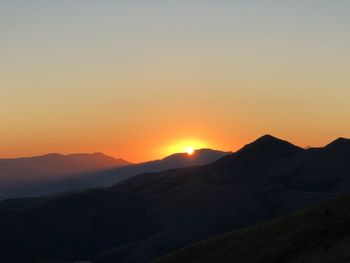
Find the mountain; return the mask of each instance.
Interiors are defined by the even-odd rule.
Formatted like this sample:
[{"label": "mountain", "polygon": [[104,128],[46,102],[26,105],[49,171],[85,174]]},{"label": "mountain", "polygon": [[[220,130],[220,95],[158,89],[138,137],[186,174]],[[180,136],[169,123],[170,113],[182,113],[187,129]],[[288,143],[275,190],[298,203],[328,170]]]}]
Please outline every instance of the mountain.
[{"label": "mountain", "polygon": [[[347,178],[350,171],[350,158],[347,146],[327,147],[307,150],[271,136],[265,135],[236,152],[207,165],[169,170],[157,173],[148,173],[135,176],[110,187],[37,198],[7,200],[0,203],[0,247],[4,250],[0,255],[0,262],[38,262],[46,260],[72,262],[80,260],[87,260],[97,262],[133,262],[137,263],[150,262],[155,259],[204,239],[231,231],[257,224],[324,202],[350,189]],[[331,178],[338,178],[327,187]]]},{"label": "mountain", "polygon": [[8,196],[13,196],[13,192],[18,194],[22,191],[36,183],[40,183],[60,180],[70,178],[75,174],[115,167],[120,167],[132,164],[122,159],[116,159],[112,157],[104,155],[103,153],[85,154],[76,154],[64,155],[55,153],[41,156],[9,159],[0,159],[0,198]]},{"label": "mountain", "polygon": [[51,179],[64,176],[68,176],[72,174],[80,173],[95,170],[105,169],[113,167],[118,167],[130,165],[130,163],[122,159],[116,159],[112,157],[104,155],[103,153],[85,154],[78,154],[64,155],[55,153],[41,156],[9,159],[0,159],[0,169],[1,173],[0,177],[1,183],[7,183],[38,180],[45,178],[46,179],[49,175]]},{"label": "mountain", "polygon": [[253,262],[259,263],[270,262],[310,262],[327,263],[332,262],[345,263],[350,261],[350,194],[346,194],[319,206],[301,211],[286,217],[237,231],[224,234],[195,244],[166,256],[156,261],[156,263],[169,263],[188,262],[195,263],[228,262],[246,263]]},{"label": "mountain", "polygon": [[186,153],[176,153],[159,160],[152,161],[131,165],[130,166],[117,169],[112,169],[100,171],[84,174],[80,177],[85,182],[96,187],[107,187],[127,179],[133,176],[143,173],[158,172],[171,169],[203,165],[211,163],[221,158],[230,154],[230,152],[226,152],[209,149],[200,149],[195,151],[191,156]]},{"label": "mountain", "polygon": [[300,191],[311,191],[318,192],[335,193],[337,194],[349,191],[350,179],[349,173],[350,171],[350,140],[341,138],[340,138],[322,148],[313,148],[309,149],[303,154],[299,155],[295,158],[283,163],[280,169],[284,169],[286,171],[271,174],[270,182],[278,183],[282,183],[290,188]]},{"label": "mountain", "polygon": [[191,156],[185,153],[177,153],[160,160],[153,161],[137,164],[132,164],[121,159],[116,159],[104,155],[100,153],[90,155],[86,154],[76,154],[67,156],[56,154],[52,154],[38,157],[0,160],[0,199],[20,197],[27,196],[25,197],[53,194],[68,191],[98,187],[107,187],[133,176],[141,173],[152,172],[157,172],[169,169],[210,163],[230,153],[208,149],[202,149],[197,151]]}]

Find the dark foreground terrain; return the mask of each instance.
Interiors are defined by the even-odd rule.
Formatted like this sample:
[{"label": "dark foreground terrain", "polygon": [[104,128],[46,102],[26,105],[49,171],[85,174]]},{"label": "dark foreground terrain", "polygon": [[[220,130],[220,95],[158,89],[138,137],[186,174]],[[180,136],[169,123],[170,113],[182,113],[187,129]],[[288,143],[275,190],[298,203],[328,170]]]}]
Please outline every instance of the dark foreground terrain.
[{"label": "dark foreground terrain", "polygon": [[[350,141],[345,139],[339,139],[323,148],[306,150],[279,139],[267,135],[246,146],[237,152],[208,165],[139,175],[109,188],[84,191],[68,194],[38,198],[8,200],[0,203],[0,262],[43,262],[47,260],[58,262],[72,262],[80,260],[87,260],[97,262],[149,262],[201,240],[231,231],[261,223],[328,200],[350,190]],[[306,217],[305,225],[314,226],[305,237],[305,244],[309,244],[308,237],[318,235],[317,221],[312,221],[312,217]],[[286,253],[299,253],[299,245],[293,241],[290,246],[288,242],[281,242],[282,249]],[[252,255],[254,244],[247,239],[247,243],[240,243],[243,261],[245,253]],[[262,246],[279,238],[278,230],[265,233]],[[291,231],[290,238],[294,236],[303,244],[303,234]],[[272,253],[260,258],[267,260]],[[336,211],[329,210],[331,218]],[[345,226],[339,230],[340,234],[345,231]]]},{"label": "dark foreground terrain", "polygon": [[343,263],[350,261],[350,194],[347,194],[317,207],[301,211],[292,215],[255,226],[218,236],[201,242],[171,254],[155,262],[160,263],[168,263],[189,262],[194,263],[227,262],[249,263],[254,262],[268,263],[273,262],[307,262],[328,263],[332,262]]}]

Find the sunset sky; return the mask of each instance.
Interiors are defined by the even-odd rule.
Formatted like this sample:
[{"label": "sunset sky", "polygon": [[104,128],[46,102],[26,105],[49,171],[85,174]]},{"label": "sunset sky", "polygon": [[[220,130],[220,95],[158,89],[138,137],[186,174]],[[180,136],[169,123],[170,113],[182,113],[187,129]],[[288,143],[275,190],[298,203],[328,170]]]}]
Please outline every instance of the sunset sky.
[{"label": "sunset sky", "polygon": [[307,0],[303,1],[259,0],[201,0],[117,1],[61,0],[57,1],[37,0],[6,0],[0,3],[0,157],[30,156],[52,152],[70,153],[99,151],[135,162],[159,158],[191,146],[198,148],[206,147],[234,151],[262,134],[269,133],[302,146],[321,146],[338,137],[350,137],[350,0]]}]

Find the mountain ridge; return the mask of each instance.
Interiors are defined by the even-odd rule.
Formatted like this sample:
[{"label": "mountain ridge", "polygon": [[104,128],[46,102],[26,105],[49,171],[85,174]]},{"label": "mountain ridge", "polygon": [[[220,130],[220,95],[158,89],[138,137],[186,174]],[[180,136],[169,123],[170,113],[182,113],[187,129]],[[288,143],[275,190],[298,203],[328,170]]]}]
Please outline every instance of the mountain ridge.
[{"label": "mountain ridge", "polygon": [[117,158],[107,155],[102,152],[84,153],[73,153],[67,154],[52,152],[53,153],[48,153],[44,154],[31,156],[17,157],[4,157],[0,158],[0,160],[14,160],[33,159],[37,159],[49,157],[78,157],[95,156],[106,157],[111,158],[116,160],[120,160],[126,163],[127,164],[131,164],[131,162],[127,161],[122,158]]},{"label": "mountain ridge", "polygon": [[[68,173],[69,177],[59,177],[55,175],[55,178],[45,178],[44,175],[52,175],[44,170],[44,174],[40,169],[36,169],[42,173],[41,181],[35,182],[25,182],[21,184],[17,182],[15,186],[2,185],[0,199],[21,197],[26,196],[26,197],[58,193],[68,191],[98,187],[107,187],[138,174],[146,172],[159,172],[163,170],[189,166],[206,164],[216,160],[229,153],[220,151],[207,149],[197,150],[190,156],[186,153],[180,153],[171,155],[162,159],[148,162],[135,164],[127,163],[121,166],[112,166],[115,162],[119,163],[119,159],[107,156],[102,153],[86,154],[74,154],[70,155],[52,154],[26,159],[21,159],[21,161],[29,162],[33,160],[41,162],[46,170],[53,165],[57,166],[57,162],[67,159],[89,158],[95,161],[107,159],[108,165],[94,169],[78,171],[74,173]],[[19,175],[25,174],[28,169],[19,169]],[[0,169],[1,172],[0,177],[4,174],[4,169]],[[14,170],[19,168],[16,166]],[[58,174],[55,170],[54,174]],[[58,160],[53,163],[53,160]]]},{"label": "mountain ridge", "polygon": [[[347,180],[350,169],[350,157],[345,156],[341,158],[343,151],[330,152],[323,148],[313,151],[296,148],[279,141],[271,149],[269,140],[261,147],[259,142],[244,151],[238,151],[207,165],[173,169],[157,173],[143,173],[109,187],[76,192],[59,196],[5,201],[0,203],[0,246],[6,247],[7,254],[0,254],[0,260],[5,260],[15,255],[17,262],[33,262],[44,259],[59,261],[71,261],[88,260],[100,263],[118,262],[123,263],[145,263],[202,240],[269,220],[321,203],[350,190],[350,181]],[[68,244],[67,240],[75,244],[74,252]],[[16,250],[20,245],[21,253]]]}]

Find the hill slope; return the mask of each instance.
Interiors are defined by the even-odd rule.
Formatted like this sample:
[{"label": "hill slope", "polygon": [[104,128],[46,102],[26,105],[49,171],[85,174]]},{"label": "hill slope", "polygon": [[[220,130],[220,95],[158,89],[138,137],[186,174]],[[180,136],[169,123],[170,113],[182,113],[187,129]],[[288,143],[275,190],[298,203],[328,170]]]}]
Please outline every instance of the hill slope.
[{"label": "hill slope", "polygon": [[[0,261],[9,262],[35,262],[47,259],[60,261],[93,260],[97,262],[149,262],[156,258],[209,237],[269,220],[324,201],[350,188],[347,179],[350,169],[348,156],[346,155],[347,147],[334,150],[330,154],[328,148],[304,150],[289,143],[269,136],[264,136],[256,141],[244,147],[238,152],[222,158],[208,165],[138,175],[110,188],[85,191],[64,195],[41,198],[10,200],[0,203],[0,247],[7,248],[0,256]],[[332,176],[338,178],[329,188],[322,187]],[[309,184],[317,171],[322,174],[313,184]]]},{"label": "hill slope", "polygon": [[346,194],[331,201],[311,209],[304,210],[289,216],[262,224],[215,237],[201,242],[154,261],[158,263],[171,263],[186,262],[191,263],[228,262],[247,263],[254,262],[258,263],[271,262],[314,262],[323,263],[334,262],[341,263],[349,262],[350,258],[350,194]]}]

